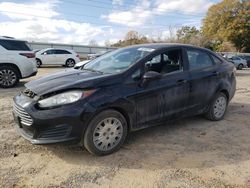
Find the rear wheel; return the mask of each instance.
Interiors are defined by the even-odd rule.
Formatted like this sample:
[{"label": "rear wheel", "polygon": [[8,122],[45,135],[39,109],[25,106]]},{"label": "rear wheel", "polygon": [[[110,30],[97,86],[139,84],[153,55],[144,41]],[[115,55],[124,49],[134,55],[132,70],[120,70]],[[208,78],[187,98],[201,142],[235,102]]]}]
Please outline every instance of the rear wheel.
[{"label": "rear wheel", "polygon": [[0,87],[5,88],[10,88],[15,86],[19,81],[19,76],[18,72],[15,67],[9,66],[3,66],[1,67],[0,68]]},{"label": "rear wheel", "polygon": [[123,115],[117,111],[113,110],[107,110],[100,113],[93,118],[89,124],[87,129],[84,135],[84,145],[87,150],[91,153],[97,155],[106,155],[112,153],[120,148],[124,142],[126,138],[127,132],[127,122]]},{"label": "rear wheel", "polygon": [[237,68],[238,70],[242,70],[243,68],[243,64],[239,64]]},{"label": "rear wheel", "polygon": [[214,121],[218,121],[222,119],[223,119],[224,115],[225,115],[228,103],[228,99],[226,95],[223,93],[218,93],[215,97],[211,104],[209,106],[208,110],[205,115],[207,118],[208,119]]},{"label": "rear wheel", "polygon": [[69,67],[74,67],[75,63],[76,62],[72,59],[68,59],[66,62],[66,66]]},{"label": "rear wheel", "polygon": [[40,59],[36,59],[36,63],[38,68],[41,67],[42,63]]}]

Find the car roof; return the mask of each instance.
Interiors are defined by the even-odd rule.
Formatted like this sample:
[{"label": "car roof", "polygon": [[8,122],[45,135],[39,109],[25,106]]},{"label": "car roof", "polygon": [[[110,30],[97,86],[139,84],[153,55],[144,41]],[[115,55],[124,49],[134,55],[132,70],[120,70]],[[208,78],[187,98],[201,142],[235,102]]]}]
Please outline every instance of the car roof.
[{"label": "car roof", "polygon": [[211,50],[204,48],[188,44],[174,43],[150,43],[146,44],[142,44],[134,45],[126,47],[127,48],[142,47],[148,48],[159,49],[170,47],[187,47],[199,49],[204,50],[211,52],[212,52]]},{"label": "car roof", "polygon": [[44,50],[42,51],[47,50],[64,50],[72,52],[74,50],[69,49],[59,48],[45,48],[41,50]]},{"label": "car roof", "polygon": [[0,36],[0,40],[3,39],[1,40],[6,40],[17,41],[26,42],[26,40],[16,39],[12,37],[4,36]]}]

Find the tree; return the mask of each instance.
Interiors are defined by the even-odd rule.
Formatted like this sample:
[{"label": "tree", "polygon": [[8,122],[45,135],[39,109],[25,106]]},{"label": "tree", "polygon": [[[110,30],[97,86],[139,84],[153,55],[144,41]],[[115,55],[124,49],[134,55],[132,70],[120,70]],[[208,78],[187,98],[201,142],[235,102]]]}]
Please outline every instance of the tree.
[{"label": "tree", "polygon": [[89,45],[92,46],[98,46],[98,44],[96,40],[93,39],[89,41]]},{"label": "tree", "polygon": [[210,41],[214,41],[220,45],[224,42],[231,42],[235,46],[238,51],[245,52],[250,52],[250,0],[224,0],[223,1],[211,7],[210,8],[204,20],[203,19],[203,24],[202,31],[205,37],[207,37]]},{"label": "tree", "polygon": [[194,39],[194,38],[200,34],[200,31],[195,27],[183,26],[183,27],[178,30],[177,30],[176,34],[177,36],[177,40],[183,43],[190,43],[192,39],[193,41]]},{"label": "tree", "polygon": [[111,42],[108,40],[105,41],[105,46],[108,47],[112,46],[111,45]]},{"label": "tree", "polygon": [[125,35],[125,40],[135,40],[139,39],[139,33],[136,31],[132,31],[134,30],[127,32],[126,37]]},{"label": "tree", "polygon": [[136,44],[140,44],[149,43],[149,42],[148,38],[144,36],[140,36],[138,32],[136,31],[129,31],[125,36],[124,40],[120,40],[116,43],[111,46],[118,47],[122,47]]}]

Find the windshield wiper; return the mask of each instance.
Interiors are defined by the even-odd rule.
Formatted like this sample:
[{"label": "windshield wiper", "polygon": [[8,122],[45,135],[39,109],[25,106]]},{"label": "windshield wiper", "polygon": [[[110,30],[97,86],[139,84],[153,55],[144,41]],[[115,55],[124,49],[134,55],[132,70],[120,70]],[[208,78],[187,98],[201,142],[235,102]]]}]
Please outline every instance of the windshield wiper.
[{"label": "windshield wiper", "polygon": [[101,71],[96,70],[92,69],[83,68],[82,70],[85,70],[93,72],[97,72],[103,74],[103,72]]}]

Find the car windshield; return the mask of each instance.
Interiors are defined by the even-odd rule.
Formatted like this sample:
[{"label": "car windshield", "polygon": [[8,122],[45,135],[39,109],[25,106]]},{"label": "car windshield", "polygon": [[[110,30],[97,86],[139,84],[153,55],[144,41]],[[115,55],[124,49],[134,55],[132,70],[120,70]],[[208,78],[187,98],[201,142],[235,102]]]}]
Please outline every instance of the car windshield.
[{"label": "car windshield", "polygon": [[105,74],[110,74],[119,73],[126,70],[136,62],[146,56],[153,51],[154,51],[154,49],[145,47],[134,47],[132,48],[124,48],[113,51],[103,55],[93,60],[88,63],[83,67],[82,66],[83,71],[85,69],[104,73]]}]

